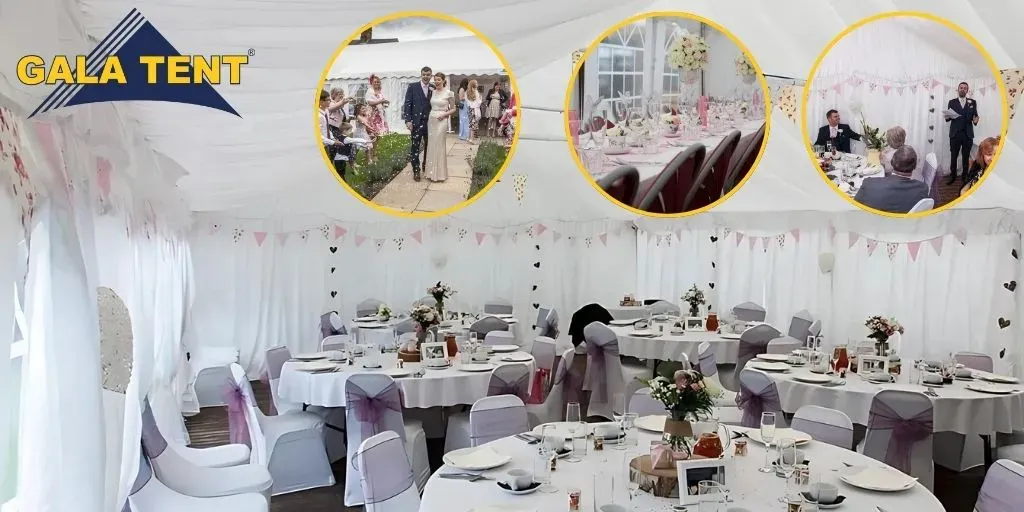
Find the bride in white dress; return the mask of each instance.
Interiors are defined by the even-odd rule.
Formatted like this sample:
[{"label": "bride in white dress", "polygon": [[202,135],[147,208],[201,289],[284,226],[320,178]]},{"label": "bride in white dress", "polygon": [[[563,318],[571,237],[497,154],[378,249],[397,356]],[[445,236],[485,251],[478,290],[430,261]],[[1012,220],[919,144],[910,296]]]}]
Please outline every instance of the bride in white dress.
[{"label": "bride in white dress", "polygon": [[448,178],[446,151],[446,135],[448,127],[448,118],[457,111],[454,100],[454,94],[447,87],[447,81],[444,73],[437,73],[433,76],[434,88],[430,101],[431,109],[427,128],[428,132],[425,165],[424,169],[427,179],[434,182],[444,181]]}]

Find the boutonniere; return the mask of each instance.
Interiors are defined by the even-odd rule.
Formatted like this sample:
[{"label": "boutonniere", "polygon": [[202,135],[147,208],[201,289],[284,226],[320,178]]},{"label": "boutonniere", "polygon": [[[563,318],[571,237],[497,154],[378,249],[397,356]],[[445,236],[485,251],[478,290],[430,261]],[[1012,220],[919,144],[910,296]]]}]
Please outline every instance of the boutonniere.
[{"label": "boutonniere", "polygon": [[838,129],[837,132],[837,134],[841,134],[845,131],[842,129]]}]

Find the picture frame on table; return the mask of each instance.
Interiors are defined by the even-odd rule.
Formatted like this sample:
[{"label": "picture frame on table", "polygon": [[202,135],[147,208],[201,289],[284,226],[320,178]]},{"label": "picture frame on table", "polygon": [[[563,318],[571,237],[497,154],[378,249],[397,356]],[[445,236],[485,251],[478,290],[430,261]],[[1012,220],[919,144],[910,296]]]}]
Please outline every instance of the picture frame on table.
[{"label": "picture frame on table", "polygon": [[685,331],[705,331],[705,319],[702,317],[688,317],[684,319],[684,327]]},{"label": "picture frame on table", "polygon": [[678,460],[676,464],[680,505],[694,505],[698,503],[698,484],[702,481],[713,481],[727,489],[729,481],[729,471],[726,457],[715,459],[696,459]]},{"label": "picture frame on table", "polygon": [[448,352],[447,343],[441,342],[435,343],[424,343],[420,345],[420,356],[422,361],[435,360],[447,360],[449,356]]},{"label": "picture frame on table", "polygon": [[888,373],[889,359],[888,357],[884,357],[872,355],[858,355],[857,359],[858,367],[858,374],[883,373]]}]

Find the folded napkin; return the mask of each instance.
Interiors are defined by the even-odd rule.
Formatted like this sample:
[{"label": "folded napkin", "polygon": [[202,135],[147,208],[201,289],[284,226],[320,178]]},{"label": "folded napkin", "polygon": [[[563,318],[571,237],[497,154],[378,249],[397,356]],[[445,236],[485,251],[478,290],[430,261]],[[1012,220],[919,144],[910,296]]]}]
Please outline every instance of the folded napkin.
[{"label": "folded napkin", "polygon": [[878,467],[866,467],[855,473],[846,474],[846,479],[853,483],[864,487],[881,489],[902,488],[917,480],[899,471]]},{"label": "folded napkin", "polygon": [[656,444],[652,442],[651,451],[651,460],[653,469],[669,469],[675,467],[675,455],[670,445],[660,442]]},{"label": "folded napkin", "polygon": [[446,455],[448,459],[454,466],[461,467],[480,467],[492,464],[503,456],[489,447],[482,447],[467,453],[451,454]]}]

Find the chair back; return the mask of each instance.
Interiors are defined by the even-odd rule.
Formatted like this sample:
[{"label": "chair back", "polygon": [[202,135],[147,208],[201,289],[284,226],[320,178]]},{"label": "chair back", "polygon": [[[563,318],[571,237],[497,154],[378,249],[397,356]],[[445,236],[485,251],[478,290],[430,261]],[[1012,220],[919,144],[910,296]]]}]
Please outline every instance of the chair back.
[{"label": "chair back", "polygon": [[770,354],[790,354],[795,350],[802,349],[806,343],[806,336],[803,340],[788,336],[783,336],[769,341],[765,353]]},{"label": "chair back", "polygon": [[822,323],[820,319],[815,319],[809,327],[808,330],[808,335],[817,337],[821,332],[822,327]]},{"label": "chair back", "polygon": [[765,324],[761,324],[745,330],[740,336],[736,369],[737,372],[741,371],[749,361],[758,355],[767,353],[768,344],[774,339],[780,337],[779,331],[770,325]]},{"label": "chair back", "polygon": [[636,390],[631,396],[627,408],[629,413],[635,413],[640,416],[659,415],[666,415],[666,410],[664,404],[657,400],[651,397],[651,391],[649,387]]},{"label": "chair back", "polygon": [[405,432],[401,393],[394,380],[389,375],[374,373],[354,373],[345,380],[347,456],[350,466],[346,472],[345,497],[345,506],[355,506],[365,503],[361,483],[361,472],[355,466],[358,451],[364,441],[380,433],[390,431],[395,433],[405,443]]},{"label": "chair back", "polygon": [[325,338],[329,336],[343,334],[347,333],[344,323],[341,319],[337,311],[330,311],[320,316],[321,337]]},{"label": "chair back", "polygon": [[752,302],[745,302],[733,307],[733,313],[737,320],[747,322],[763,322],[766,317],[766,312],[764,307]]},{"label": "chair back", "polygon": [[616,201],[627,206],[633,206],[640,184],[640,178],[638,170],[634,166],[624,165],[616,168],[598,181],[598,185]]},{"label": "chair back", "polygon": [[470,332],[475,332],[480,338],[484,337],[489,333],[493,331],[508,331],[509,325],[507,322],[499,318],[492,316],[487,316],[473,323],[469,328]]},{"label": "chair back", "polygon": [[396,324],[395,323],[394,330],[396,335],[400,336],[404,334],[411,333],[415,333],[416,323],[411,317],[404,319]]},{"label": "chair back", "polygon": [[663,300],[659,300],[647,306],[646,307],[652,315],[665,315],[680,316],[681,310],[679,306],[670,302]]},{"label": "chair back", "polygon": [[568,331],[574,346],[577,346],[584,341],[584,329],[593,322],[599,322],[605,324],[609,323],[614,319],[609,311],[599,304],[591,303],[582,307],[573,314],[570,323]]},{"label": "chair back", "polygon": [[703,163],[706,151],[704,144],[696,143],[677,154],[653,181],[649,187],[638,194],[635,207],[646,212],[668,214],[685,212],[685,200],[693,185],[695,176]]},{"label": "chair back", "polygon": [[752,428],[759,428],[762,414],[766,412],[776,412],[776,421],[778,426],[783,414],[776,384],[768,375],[759,371],[745,369],[740,372],[739,383],[740,390],[736,398],[737,405],[742,411],[741,426]]},{"label": "chair back", "polygon": [[347,335],[339,335],[337,336],[330,336],[322,341],[320,349],[322,352],[339,351],[345,351],[352,339]]},{"label": "chair back", "polygon": [[356,307],[356,313],[357,317],[363,317],[377,314],[379,307],[384,302],[377,299],[369,298],[358,303]]},{"label": "chair back", "polygon": [[805,340],[809,334],[810,326],[813,324],[814,320],[813,316],[806,310],[802,310],[793,315],[788,330],[788,336],[801,340]]},{"label": "chair back", "polygon": [[505,299],[497,299],[492,299],[491,301],[485,302],[483,310],[484,314],[496,315],[501,314],[513,314],[513,307],[511,302]]},{"label": "chair back", "polygon": [[764,140],[766,132],[766,124],[762,124],[757,132],[743,138],[734,153],[723,189],[723,194],[727,194],[743,180],[753,167],[761,150]]},{"label": "chair back", "polygon": [[938,173],[938,162],[935,153],[928,153],[925,158],[923,167],[922,168],[922,181],[928,186],[929,196],[935,200],[938,200],[938,194],[933,192],[937,192],[933,184]]},{"label": "chair back", "polygon": [[793,429],[810,435],[815,441],[822,442],[849,450],[853,450],[853,438],[854,430],[852,421],[846,413],[837,410],[814,405],[806,405],[799,408],[792,419],[791,425]]},{"label": "chair back", "polygon": [[495,330],[486,333],[484,337],[483,344],[488,346],[501,345],[518,345],[515,335],[512,332],[499,330]]},{"label": "chair back", "polygon": [[535,364],[538,370],[543,369],[553,373],[555,366],[555,360],[557,353],[556,342],[550,337],[540,336],[535,339],[531,349],[531,354],[534,358]]},{"label": "chair back", "polygon": [[364,501],[364,511],[369,512],[402,512],[419,509],[420,503],[420,496],[414,480],[414,474],[402,438],[394,431],[386,431],[365,439],[357,449],[354,467],[360,475],[360,484]]},{"label": "chair back", "polygon": [[526,364],[520,363],[514,363],[500,365],[492,371],[488,386],[488,396],[507,395],[512,395],[518,397],[525,402],[529,399],[530,369]]},{"label": "chair back", "polygon": [[884,390],[877,393],[872,399],[863,450],[864,454],[889,465],[919,480],[927,489],[932,490],[933,472],[933,427],[934,411],[932,401],[924,393],[898,390]]},{"label": "chair back", "polygon": [[697,358],[698,362],[697,366],[702,375],[706,377],[710,377],[716,375],[718,371],[715,351],[710,342],[704,341],[698,347],[698,351]]},{"label": "chair back", "polygon": [[968,368],[992,373],[994,369],[993,359],[989,356],[987,354],[975,352],[959,352],[954,355],[955,362],[963,365]]},{"label": "chair back", "polygon": [[932,209],[934,205],[935,201],[931,197],[927,197],[922,199],[911,208],[907,213],[915,213],[928,211]]},{"label": "chair back", "polygon": [[705,159],[686,197],[684,204],[684,212],[705,207],[715,202],[721,197],[732,157],[735,152],[741,136],[741,131],[735,130],[725,136],[722,140]]},{"label": "chair back", "polygon": [[1021,509],[1021,505],[1024,501],[1024,466],[1012,460],[1004,459],[995,462],[988,470],[983,481],[975,507],[975,512],[1015,512]]},{"label": "chair back", "polygon": [[583,390],[591,392],[588,412],[588,416],[600,416],[612,420],[615,416],[611,406],[616,403],[616,398],[622,396],[625,385],[620,358],[617,336],[608,326],[600,322],[593,322],[584,328],[587,353],[587,367],[583,382]]},{"label": "chair back", "polygon": [[555,309],[551,309],[550,311],[539,324],[538,335],[550,338],[554,340],[558,338],[559,334],[559,317],[557,312]]},{"label": "chair back", "polygon": [[267,449],[267,441],[260,422],[264,416],[256,405],[256,400],[249,381],[242,367],[235,362],[229,366],[233,379],[226,384],[225,394],[229,395],[226,401],[228,407],[229,441],[233,444],[247,444],[250,448],[250,463],[268,467],[270,455]]},{"label": "chair back", "polygon": [[[285,363],[292,358],[290,351],[286,346],[279,346],[267,350],[265,355],[267,367],[266,375],[267,379],[267,383],[270,389],[273,408],[272,413],[281,414],[292,410],[296,410],[301,408],[300,404],[287,403],[282,400],[278,394],[278,390],[282,368]],[[325,341],[335,337],[343,337],[342,336],[332,336],[324,339]]]},{"label": "chair back", "polygon": [[471,446],[478,446],[502,438],[525,432],[530,430],[526,407],[522,399],[513,395],[498,395],[479,399],[473,404],[470,413]]},{"label": "chair back", "polygon": [[538,314],[535,322],[536,324],[536,328],[540,328],[547,317],[549,312],[550,312],[550,308],[540,307],[538,310]]},{"label": "chair back", "polygon": [[142,489],[148,485],[153,478],[153,470],[150,462],[146,456],[144,449],[139,449],[139,459],[137,474],[128,496],[120,512],[131,512],[134,510],[145,510],[142,504],[138,504],[137,508],[133,509],[132,505],[134,496],[139,493]]}]

